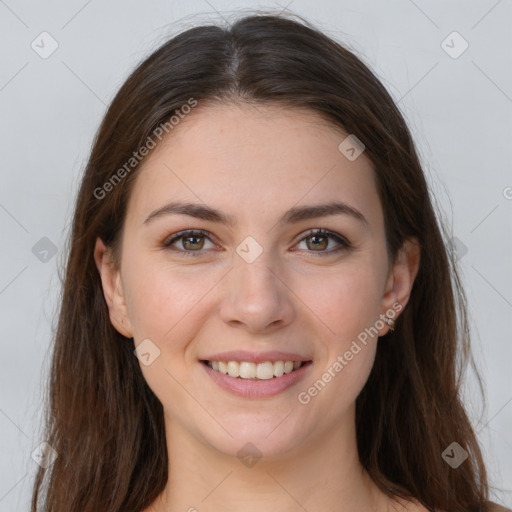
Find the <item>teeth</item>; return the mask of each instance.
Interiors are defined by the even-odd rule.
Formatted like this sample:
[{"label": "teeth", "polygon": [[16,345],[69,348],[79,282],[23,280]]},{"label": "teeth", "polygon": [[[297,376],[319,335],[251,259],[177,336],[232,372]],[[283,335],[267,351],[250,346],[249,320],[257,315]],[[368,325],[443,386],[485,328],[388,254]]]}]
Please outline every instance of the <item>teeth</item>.
[{"label": "teeth", "polygon": [[239,375],[241,378],[250,379],[254,379],[258,374],[258,378],[262,378],[258,373],[257,366],[253,363],[245,362],[241,362],[239,365]]},{"label": "teeth", "polygon": [[245,379],[252,379],[267,380],[287,374],[297,369],[302,365],[302,361],[277,361],[273,363],[269,361],[260,363],[229,361],[207,361],[208,366],[214,370],[232,377],[239,377]]},{"label": "teeth", "polygon": [[229,376],[234,377],[238,377],[239,375],[239,368],[240,366],[238,362],[233,361],[229,361],[227,364],[228,374]]},{"label": "teeth", "polygon": [[273,365],[273,372],[274,376],[279,377],[281,377],[284,373],[284,362],[282,361],[276,361]]}]

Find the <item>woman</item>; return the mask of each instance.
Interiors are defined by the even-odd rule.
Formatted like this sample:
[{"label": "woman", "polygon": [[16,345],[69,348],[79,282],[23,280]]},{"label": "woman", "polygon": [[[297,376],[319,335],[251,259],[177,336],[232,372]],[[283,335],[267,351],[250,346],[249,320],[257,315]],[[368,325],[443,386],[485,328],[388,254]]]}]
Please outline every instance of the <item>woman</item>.
[{"label": "woman", "polygon": [[468,355],[469,341],[464,295],[436,218],[423,173],[407,125],[384,87],[356,56],[309,25],[283,16],[253,15],[228,27],[198,26],[171,39],[137,67],[116,95],[99,129],[81,185],[75,211],[50,383],[47,441],[58,454],[46,476],[41,468],[34,486],[32,511],[254,511],[267,505],[278,511],[485,511],[501,509],[489,502],[486,472],[477,440],[460,399],[456,357]]}]

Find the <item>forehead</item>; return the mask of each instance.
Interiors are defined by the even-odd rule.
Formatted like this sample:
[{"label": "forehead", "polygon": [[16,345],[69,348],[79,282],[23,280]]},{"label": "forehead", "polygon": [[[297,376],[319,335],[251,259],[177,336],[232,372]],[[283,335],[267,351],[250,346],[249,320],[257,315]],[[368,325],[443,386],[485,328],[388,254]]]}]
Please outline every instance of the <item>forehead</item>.
[{"label": "forehead", "polygon": [[145,159],[139,172],[130,198],[128,215],[148,215],[152,210],[172,201],[181,200],[206,203],[242,221],[263,210],[277,216],[295,204],[317,204],[328,201],[343,201],[364,212],[366,217],[379,216],[379,203],[372,164],[363,153],[352,161],[339,151],[339,145],[349,135],[340,128],[328,122],[315,112],[305,109],[286,109],[276,106],[199,105],[177,125]]}]

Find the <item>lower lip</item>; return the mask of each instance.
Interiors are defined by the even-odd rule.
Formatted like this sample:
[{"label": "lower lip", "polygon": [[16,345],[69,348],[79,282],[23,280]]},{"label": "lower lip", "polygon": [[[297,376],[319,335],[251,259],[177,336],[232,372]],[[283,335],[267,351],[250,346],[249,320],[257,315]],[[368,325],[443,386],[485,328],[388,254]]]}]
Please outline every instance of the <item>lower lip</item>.
[{"label": "lower lip", "polygon": [[263,398],[275,396],[289,388],[301,380],[309,370],[312,365],[311,360],[298,369],[282,376],[264,380],[250,379],[244,379],[237,377],[232,377],[214,370],[204,363],[200,362],[209,376],[223,389],[241,397],[248,398]]}]

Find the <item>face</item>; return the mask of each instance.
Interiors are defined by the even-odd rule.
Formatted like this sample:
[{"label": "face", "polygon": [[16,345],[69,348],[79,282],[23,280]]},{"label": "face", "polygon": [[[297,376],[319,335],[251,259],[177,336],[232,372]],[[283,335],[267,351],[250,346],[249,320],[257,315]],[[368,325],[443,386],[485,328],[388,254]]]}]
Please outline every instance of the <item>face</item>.
[{"label": "face", "polygon": [[[114,327],[143,348],[140,364],[145,380],[164,406],[167,431],[185,432],[194,439],[225,454],[234,455],[249,441],[270,458],[321,440],[330,429],[352,424],[355,402],[371,371],[379,336],[389,332],[382,315],[397,316],[408,299],[419,261],[406,252],[392,267],[387,255],[383,216],[372,165],[363,153],[351,161],[337,148],[348,135],[309,111],[292,111],[274,107],[238,107],[225,105],[196,108],[146,159],[131,193],[123,230],[119,269],[105,264],[109,252],[98,239],[95,255]],[[204,360],[243,362],[244,371],[258,371],[261,379],[234,377],[209,368]],[[200,218],[173,211],[169,203],[193,203],[226,217],[220,221],[211,213]],[[266,371],[281,373],[279,360],[304,362],[297,370],[270,378]],[[336,203],[339,209],[326,215],[303,208]],[[229,372],[236,376],[237,364],[228,364]]]}]

